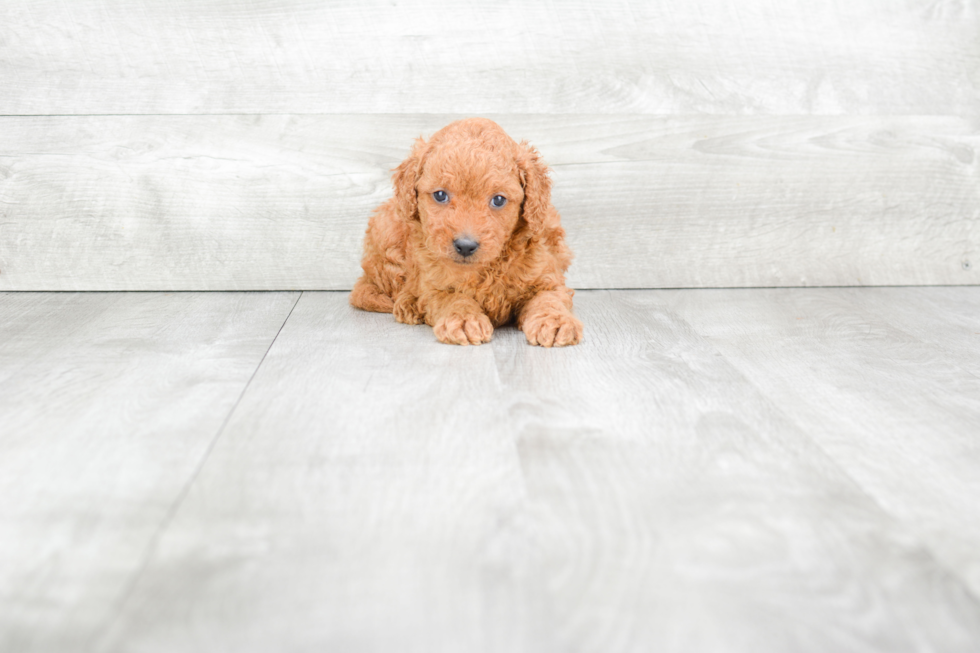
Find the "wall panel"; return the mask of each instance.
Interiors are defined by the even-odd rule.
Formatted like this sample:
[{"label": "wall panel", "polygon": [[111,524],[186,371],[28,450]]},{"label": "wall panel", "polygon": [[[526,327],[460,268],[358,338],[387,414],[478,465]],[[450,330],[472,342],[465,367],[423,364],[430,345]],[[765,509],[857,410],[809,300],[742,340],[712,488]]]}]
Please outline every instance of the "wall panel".
[{"label": "wall panel", "polygon": [[438,0],[396,3],[385,0],[226,0],[218,2],[134,3],[127,0],[6,0],[0,9],[0,114],[213,113],[586,113],[835,115],[912,114],[976,115],[980,90],[980,11],[976,0],[851,0],[845,3],[755,0],[570,1],[541,3]]},{"label": "wall panel", "polygon": [[[531,139],[554,169],[555,197],[576,256],[568,279],[574,287],[653,287],[954,284],[976,283],[980,258],[980,121],[949,117],[682,117],[577,115],[543,116],[495,116],[514,137]],[[0,157],[0,290],[208,290],[349,288],[357,275],[362,235],[371,209],[390,195],[389,172],[407,153],[413,137],[433,132],[454,117],[437,115],[263,116],[117,116],[0,118],[5,150]]]}]

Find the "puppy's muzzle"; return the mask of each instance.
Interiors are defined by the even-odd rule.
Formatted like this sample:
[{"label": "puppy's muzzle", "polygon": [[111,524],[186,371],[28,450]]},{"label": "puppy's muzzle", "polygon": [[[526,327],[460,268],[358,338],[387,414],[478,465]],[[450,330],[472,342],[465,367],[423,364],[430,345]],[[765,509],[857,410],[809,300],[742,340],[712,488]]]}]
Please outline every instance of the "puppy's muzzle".
[{"label": "puppy's muzzle", "polygon": [[455,238],[453,244],[456,252],[462,257],[466,258],[474,254],[479,247],[479,243],[472,239],[465,237]]}]

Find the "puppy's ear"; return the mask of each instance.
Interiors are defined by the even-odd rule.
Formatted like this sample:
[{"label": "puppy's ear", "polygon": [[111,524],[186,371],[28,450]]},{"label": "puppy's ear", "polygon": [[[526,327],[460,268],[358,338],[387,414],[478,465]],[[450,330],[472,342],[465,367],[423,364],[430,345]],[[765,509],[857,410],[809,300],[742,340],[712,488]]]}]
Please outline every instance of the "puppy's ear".
[{"label": "puppy's ear", "polygon": [[419,136],[414,143],[411,154],[393,171],[392,180],[397,211],[401,218],[407,221],[419,219],[417,200],[417,192],[416,185],[421,175],[423,162],[428,147],[425,141]]},{"label": "puppy's ear", "polygon": [[551,201],[551,182],[548,168],[541,159],[539,152],[524,140],[520,145],[520,151],[517,161],[524,193],[522,209],[522,217],[527,224],[531,236],[539,236],[546,232],[560,227],[560,218]]}]

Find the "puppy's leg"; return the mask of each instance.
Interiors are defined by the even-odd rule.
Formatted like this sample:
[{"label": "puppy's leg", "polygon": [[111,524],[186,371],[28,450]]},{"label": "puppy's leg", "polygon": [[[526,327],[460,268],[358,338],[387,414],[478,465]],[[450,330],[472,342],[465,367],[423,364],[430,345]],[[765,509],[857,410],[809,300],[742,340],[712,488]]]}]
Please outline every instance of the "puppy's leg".
[{"label": "puppy's leg", "polygon": [[392,313],[397,321],[405,324],[416,325],[420,324],[424,321],[424,317],[418,304],[418,298],[409,292],[404,291],[395,298]]},{"label": "puppy's leg", "polygon": [[522,307],[518,317],[518,326],[524,333],[529,344],[547,347],[579,344],[583,337],[583,325],[572,313],[572,291],[566,288],[559,288],[554,290],[539,292]]},{"label": "puppy's leg", "polygon": [[491,340],[494,328],[488,316],[484,314],[477,302],[471,298],[455,293],[446,293],[439,291],[426,298],[425,315],[425,322],[433,327],[434,333],[442,343],[464,345],[485,343]]},{"label": "puppy's leg", "polygon": [[409,263],[406,257],[405,244],[408,235],[403,223],[399,219],[390,201],[379,207],[369,221],[364,241],[364,255],[361,261],[363,275],[355,284],[350,296],[350,303],[355,307],[370,311],[392,313],[397,299],[405,285]]},{"label": "puppy's leg", "polygon": [[349,300],[351,305],[357,308],[364,310],[376,312],[389,313],[393,311],[394,303],[392,298],[380,291],[374,283],[364,274],[355,284],[351,292]]}]

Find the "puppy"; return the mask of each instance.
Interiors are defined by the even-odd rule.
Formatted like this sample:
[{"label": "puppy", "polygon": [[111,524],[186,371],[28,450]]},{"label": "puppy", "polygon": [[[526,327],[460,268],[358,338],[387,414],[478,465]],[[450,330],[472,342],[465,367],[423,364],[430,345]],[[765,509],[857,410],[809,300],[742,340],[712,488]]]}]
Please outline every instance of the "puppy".
[{"label": "puppy", "polygon": [[361,265],[364,273],[356,283],[349,299],[352,306],[369,311],[391,312],[399,323],[431,325],[440,342],[462,345],[490,342],[494,328],[515,320],[530,344],[544,347],[574,345],[583,339],[583,327],[572,311],[573,291],[565,286],[564,276],[571,259],[558,213],[551,203],[549,171],[534,147],[513,141],[495,122],[485,119],[468,119],[452,123],[434,134],[428,142],[418,138],[409,156],[393,173],[394,197],[377,208],[368,222]]}]

